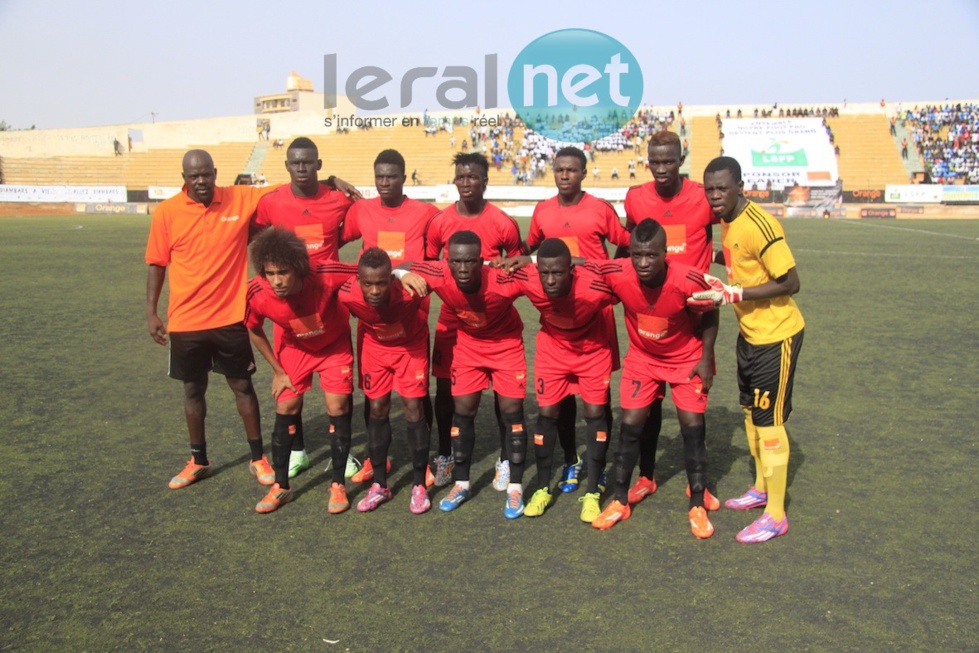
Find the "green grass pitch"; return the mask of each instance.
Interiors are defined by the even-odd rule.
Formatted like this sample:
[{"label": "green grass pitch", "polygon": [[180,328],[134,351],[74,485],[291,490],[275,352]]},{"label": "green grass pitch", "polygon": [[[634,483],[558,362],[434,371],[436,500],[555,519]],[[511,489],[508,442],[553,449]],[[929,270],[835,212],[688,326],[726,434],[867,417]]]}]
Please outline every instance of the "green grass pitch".
[{"label": "green grass pitch", "polygon": [[[474,470],[475,498],[453,514],[411,515],[407,509],[410,481],[402,422],[395,420],[393,501],[372,514],[327,515],[325,409],[313,393],[304,412],[314,468],[297,479],[298,500],[269,516],[252,511],[263,491],[247,471],[247,449],[229,391],[220,377],[212,377],[207,432],[217,474],[191,488],[172,492],[165,484],[188,457],[179,383],[166,379],[166,353],[146,335],[144,315],[146,217],[75,216],[0,219],[0,345],[3,549],[0,555],[0,650],[44,651],[334,651],[636,651],[979,650],[976,475],[979,360],[975,282],[979,251],[979,221],[784,221],[803,284],[797,299],[808,322],[791,416],[790,534],[764,545],[740,546],[733,537],[753,517],[724,509],[712,516],[716,534],[700,542],[688,532],[679,431],[668,401],[656,472],[662,488],[612,531],[598,532],[578,520],[580,492],[561,496],[543,518],[503,519],[503,497],[490,487],[496,448],[490,401],[484,399]],[[725,309],[717,349],[718,371],[707,417],[711,483],[722,500],[744,491],[752,477],[736,394],[733,313]],[[267,443],[273,413],[267,366],[260,360],[259,388]],[[536,315],[521,299],[531,364]],[[356,405],[354,451],[361,456],[366,442]],[[537,412],[531,399],[526,410],[531,428]]]}]

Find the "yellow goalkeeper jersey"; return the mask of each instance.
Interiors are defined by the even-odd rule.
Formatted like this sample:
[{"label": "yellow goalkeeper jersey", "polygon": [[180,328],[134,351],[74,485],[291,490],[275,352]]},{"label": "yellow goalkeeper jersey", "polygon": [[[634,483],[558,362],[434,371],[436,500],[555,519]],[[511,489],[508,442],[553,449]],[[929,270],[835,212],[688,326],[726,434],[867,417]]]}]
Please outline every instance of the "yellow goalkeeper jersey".
[{"label": "yellow goalkeeper jersey", "polygon": [[[786,242],[781,223],[754,202],[749,201],[744,209],[733,221],[724,224],[723,249],[729,282],[746,288],[756,286],[781,277],[795,266],[794,258]],[[749,343],[757,345],[769,344],[783,340],[798,333],[805,325],[802,314],[791,296],[786,295],[763,300],[746,300],[732,305],[739,321],[741,333]]]}]

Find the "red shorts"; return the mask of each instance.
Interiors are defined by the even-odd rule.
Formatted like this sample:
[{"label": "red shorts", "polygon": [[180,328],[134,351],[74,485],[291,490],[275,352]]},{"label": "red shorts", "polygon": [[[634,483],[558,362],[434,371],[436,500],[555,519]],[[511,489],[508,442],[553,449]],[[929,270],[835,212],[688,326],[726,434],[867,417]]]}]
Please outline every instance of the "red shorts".
[{"label": "red shorts", "polygon": [[523,399],[526,395],[526,364],[522,339],[518,338],[509,338],[495,342],[483,341],[472,341],[468,338],[462,338],[456,345],[453,366],[451,370],[452,396],[460,396],[480,392],[488,388],[491,381],[494,390],[503,397]]},{"label": "red shorts", "polygon": [[605,348],[585,355],[572,353],[566,348],[554,342],[553,338],[543,331],[539,331],[536,340],[535,369],[535,391],[539,406],[549,406],[557,404],[566,396],[580,393],[584,402],[596,405],[604,405],[607,400],[613,360],[611,349]]},{"label": "red shorts", "polygon": [[438,320],[436,327],[432,353],[432,375],[437,378],[450,379],[458,326],[458,319],[453,312],[443,305]]},{"label": "red shorts", "polygon": [[665,385],[669,384],[674,405],[679,409],[695,413],[704,413],[707,407],[708,393],[703,391],[701,380],[697,375],[688,380],[694,363],[681,367],[663,366],[644,354],[635,354],[632,348],[625,357],[620,384],[620,404],[623,409],[641,409],[665,397]]},{"label": "red shorts", "polygon": [[334,394],[351,394],[353,390],[353,357],[349,338],[341,338],[319,352],[311,353],[295,347],[283,346],[278,353],[279,362],[288,375],[296,389],[295,393],[287,388],[278,396],[277,401],[282,402],[303,394],[312,388],[312,378],[314,373],[318,373],[321,390]]},{"label": "red shorts", "polygon": [[394,389],[401,397],[418,398],[428,394],[429,365],[428,360],[427,342],[420,347],[413,348],[380,346],[366,339],[361,352],[359,386],[369,399],[376,399],[390,393]]}]

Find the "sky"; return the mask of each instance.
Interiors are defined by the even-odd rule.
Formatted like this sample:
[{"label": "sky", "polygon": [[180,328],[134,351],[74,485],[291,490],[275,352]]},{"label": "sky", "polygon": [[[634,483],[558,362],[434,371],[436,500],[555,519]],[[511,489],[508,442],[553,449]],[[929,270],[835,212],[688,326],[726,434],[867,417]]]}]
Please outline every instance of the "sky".
[{"label": "sky", "polygon": [[[323,91],[324,54],[336,54],[341,87],[351,72],[362,66],[380,66],[396,80],[415,66],[471,66],[482,76],[484,55],[498,54],[500,105],[507,104],[506,79],[509,67],[524,46],[550,31],[581,27],[602,32],[622,42],[641,64],[645,84],[643,104],[672,105],[799,103],[817,105],[860,102],[968,99],[979,96],[974,47],[979,41],[979,0],[887,1],[822,0],[818,3],[797,3],[780,0],[703,0],[688,3],[616,2],[566,0],[560,3],[501,0],[479,3],[309,0],[210,2],[202,0],[96,0],[70,3],[59,0],[0,0],[0,119],[15,128],[60,128],[252,114],[254,96],[283,91],[291,69],[312,80],[316,91]],[[407,110],[436,109],[436,81],[416,83],[415,101]],[[388,85],[397,104],[397,82]]]}]

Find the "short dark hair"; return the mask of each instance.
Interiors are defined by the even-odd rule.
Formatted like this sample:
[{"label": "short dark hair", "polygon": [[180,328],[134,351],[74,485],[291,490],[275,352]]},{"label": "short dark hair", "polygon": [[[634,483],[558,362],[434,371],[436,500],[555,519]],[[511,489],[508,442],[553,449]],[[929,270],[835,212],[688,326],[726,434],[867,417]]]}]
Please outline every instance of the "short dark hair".
[{"label": "short dark hair", "polygon": [[265,276],[265,268],[270,265],[279,265],[290,268],[295,271],[298,277],[305,278],[310,274],[310,262],[305,242],[290,230],[279,227],[270,227],[259,234],[250,246],[252,263],[258,275]]},{"label": "short dark hair", "polygon": [[459,245],[476,245],[481,249],[482,245],[481,240],[477,234],[471,231],[465,230],[454,233],[449,239],[448,246]]},{"label": "short dark hair", "polygon": [[406,166],[404,157],[395,149],[385,149],[378,154],[373,165],[376,166],[380,164],[389,164],[397,166],[401,173],[405,173]]},{"label": "short dark hair", "polygon": [[566,257],[570,259],[571,253],[567,244],[562,240],[558,238],[548,238],[541,242],[540,246],[537,252],[538,259],[543,258],[555,258]]},{"label": "short dark hair", "polygon": [[735,182],[742,182],[742,172],[741,167],[737,160],[731,157],[721,156],[710,161],[706,167],[704,173],[705,176],[710,173],[714,173],[726,170],[730,172]]},{"label": "short dark hair", "polygon": [[489,167],[489,162],[485,155],[477,152],[471,152],[467,153],[459,152],[453,156],[452,162],[454,166],[465,165],[476,166],[482,168],[484,176],[488,176]]},{"label": "short dark hair", "polygon": [[291,142],[287,149],[287,151],[299,149],[312,149],[318,155],[318,149],[315,143],[309,137],[298,137]]},{"label": "short dark hair", "polygon": [[554,155],[553,159],[556,161],[557,158],[564,157],[575,157],[581,162],[582,170],[587,169],[587,158],[582,150],[573,146],[567,146],[562,148]]},{"label": "short dark hair", "polygon": [[682,149],[679,137],[676,133],[668,131],[657,131],[650,138],[647,148],[656,147],[672,146],[676,148],[678,156],[682,156]]},{"label": "short dark hair", "polygon": [[390,269],[392,265],[391,260],[386,251],[378,247],[371,247],[364,250],[361,255],[358,265],[358,269],[382,269],[386,268]]},{"label": "short dark hair", "polygon": [[631,237],[631,242],[640,242],[644,243],[652,241],[663,229],[660,223],[651,218],[646,218],[639,222],[632,232]]}]

